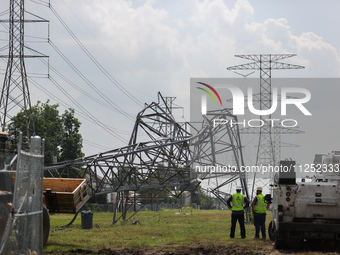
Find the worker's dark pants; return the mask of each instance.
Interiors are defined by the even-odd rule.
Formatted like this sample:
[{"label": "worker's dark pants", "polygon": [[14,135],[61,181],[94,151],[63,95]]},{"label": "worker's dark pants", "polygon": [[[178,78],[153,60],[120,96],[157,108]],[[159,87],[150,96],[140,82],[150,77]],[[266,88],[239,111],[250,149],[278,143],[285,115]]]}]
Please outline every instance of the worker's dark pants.
[{"label": "worker's dark pants", "polygon": [[255,235],[256,238],[259,238],[259,233],[261,229],[262,237],[262,238],[266,238],[266,226],[265,228],[266,215],[264,214],[256,214],[255,212],[254,217]]},{"label": "worker's dark pants", "polygon": [[233,238],[234,238],[236,225],[236,224],[238,220],[240,225],[241,231],[241,237],[245,238],[246,237],[246,233],[244,223],[244,213],[236,213],[231,215],[231,228],[230,237]]}]

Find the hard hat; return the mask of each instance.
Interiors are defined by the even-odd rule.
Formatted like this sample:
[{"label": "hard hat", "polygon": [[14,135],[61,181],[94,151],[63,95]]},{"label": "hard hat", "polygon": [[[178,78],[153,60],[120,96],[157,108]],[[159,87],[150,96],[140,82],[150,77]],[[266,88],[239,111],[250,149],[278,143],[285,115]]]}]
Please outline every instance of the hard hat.
[{"label": "hard hat", "polygon": [[236,186],[236,190],[241,190],[243,188],[240,186]]},{"label": "hard hat", "polygon": [[262,191],[262,187],[260,185],[259,187],[258,185],[257,190]]}]

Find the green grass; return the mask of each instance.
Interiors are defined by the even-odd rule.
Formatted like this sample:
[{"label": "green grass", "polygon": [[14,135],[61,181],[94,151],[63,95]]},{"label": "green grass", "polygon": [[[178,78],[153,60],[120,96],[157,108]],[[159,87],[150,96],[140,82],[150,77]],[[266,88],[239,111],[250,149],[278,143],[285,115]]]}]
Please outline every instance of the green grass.
[{"label": "green grass", "polygon": [[[134,219],[139,219],[141,224],[133,225],[120,221],[114,225],[111,224],[114,213],[95,212],[93,215],[93,229],[85,230],[81,228],[81,214],[70,227],[64,228],[58,227],[66,224],[72,219],[73,215],[61,214],[51,215],[51,229],[49,239],[44,251],[54,254],[58,254],[75,249],[84,249],[96,251],[105,248],[126,248],[167,247],[171,250],[179,246],[188,246],[192,247],[203,246],[212,246],[227,245],[232,243],[236,243],[242,245],[250,245],[254,236],[254,225],[246,225],[247,239],[246,243],[240,237],[239,227],[237,226],[234,240],[229,239],[230,230],[231,212],[226,210],[192,210],[187,208],[177,215],[178,210],[174,210],[155,212],[150,211],[146,212],[140,212],[134,216]],[[267,215],[267,225],[269,222],[272,215]]]}]

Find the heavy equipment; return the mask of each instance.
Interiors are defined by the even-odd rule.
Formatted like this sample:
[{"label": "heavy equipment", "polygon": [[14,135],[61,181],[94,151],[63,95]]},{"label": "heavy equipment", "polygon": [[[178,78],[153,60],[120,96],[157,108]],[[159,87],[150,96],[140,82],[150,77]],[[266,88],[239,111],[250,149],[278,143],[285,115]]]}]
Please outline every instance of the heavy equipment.
[{"label": "heavy equipment", "polygon": [[[288,246],[295,241],[320,241],[325,242],[330,241],[335,242],[338,248],[340,241],[340,171],[339,167],[340,161],[340,156],[338,152],[333,152],[327,155],[317,154],[313,163],[303,165],[295,166],[295,161],[290,160],[280,161],[280,165],[286,168],[274,176],[273,191],[273,217],[268,229],[271,240],[275,240],[275,248],[280,249]],[[296,182],[296,172],[302,172],[308,175],[299,182]]]}]

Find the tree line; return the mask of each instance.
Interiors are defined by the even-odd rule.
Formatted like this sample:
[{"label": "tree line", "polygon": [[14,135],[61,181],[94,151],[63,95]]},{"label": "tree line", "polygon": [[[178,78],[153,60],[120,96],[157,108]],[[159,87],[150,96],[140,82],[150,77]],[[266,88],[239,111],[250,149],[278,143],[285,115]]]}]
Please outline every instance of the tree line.
[{"label": "tree line", "polygon": [[[74,116],[75,110],[70,108],[64,111],[64,113],[60,114],[58,109],[59,105],[55,104],[50,105],[49,100],[45,103],[41,103],[39,100],[31,109],[31,116],[34,123],[35,130],[31,131],[33,135],[37,135],[45,139],[45,144],[44,159],[45,165],[53,163],[53,157],[57,161],[63,161],[76,159],[84,156],[82,149],[82,136],[79,131],[81,124],[81,122]],[[26,127],[26,122],[25,111],[22,110],[15,116],[11,118],[11,121],[7,128],[7,130],[10,136],[17,136],[18,130],[23,132],[25,135]]]}]

